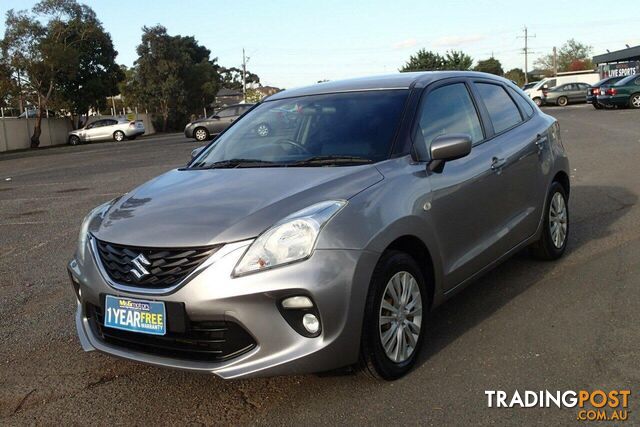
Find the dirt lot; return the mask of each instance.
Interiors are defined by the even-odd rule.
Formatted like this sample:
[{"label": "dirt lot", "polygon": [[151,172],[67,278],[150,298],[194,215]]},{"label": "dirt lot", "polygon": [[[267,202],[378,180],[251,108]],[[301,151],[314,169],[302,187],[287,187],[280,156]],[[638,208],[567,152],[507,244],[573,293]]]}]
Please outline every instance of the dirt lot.
[{"label": "dirt lot", "polygon": [[74,250],[82,216],[94,206],[124,192],[165,170],[184,164],[195,145],[177,134],[118,144],[109,143],[0,155],[0,424],[55,423],[142,424],[242,424],[361,424],[402,422],[412,424],[573,424],[577,411],[573,409],[488,409],[484,390],[525,390],[632,389],[630,423],[640,423],[638,388],[640,378],[640,211],[637,202],[640,191],[640,110],[599,111],[585,105],[545,109],[559,119],[572,165],[572,233],[567,257],[556,263],[540,263],[520,253],[432,314],[425,349],[415,372],[394,383],[377,383],[359,376],[301,376],[225,382],[215,377],[154,368],[93,353],[83,353],[76,338],[73,320],[75,301],[64,269]]}]

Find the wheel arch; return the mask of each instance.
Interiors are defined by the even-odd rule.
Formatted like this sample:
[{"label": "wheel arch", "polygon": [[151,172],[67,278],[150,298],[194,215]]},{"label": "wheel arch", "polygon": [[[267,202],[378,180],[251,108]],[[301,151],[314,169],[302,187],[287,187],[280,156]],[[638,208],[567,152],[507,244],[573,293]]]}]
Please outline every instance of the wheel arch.
[{"label": "wheel arch", "polygon": [[570,193],[570,182],[569,177],[565,171],[560,171],[555,174],[555,175],[552,181],[552,182],[556,182],[560,183],[566,192],[567,193],[567,197],[569,197]]},{"label": "wheel arch", "polygon": [[419,266],[426,280],[429,300],[429,305],[433,305],[435,288],[435,273],[433,259],[427,245],[419,238],[413,235],[404,235],[397,238],[386,247],[383,253],[392,250],[400,251],[406,253],[415,259]]}]

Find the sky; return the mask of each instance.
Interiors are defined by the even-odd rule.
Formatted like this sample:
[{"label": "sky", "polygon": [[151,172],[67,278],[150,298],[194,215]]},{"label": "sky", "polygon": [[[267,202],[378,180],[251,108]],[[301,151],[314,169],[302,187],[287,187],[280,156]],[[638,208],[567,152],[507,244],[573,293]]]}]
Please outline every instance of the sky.
[{"label": "sky", "polygon": [[[94,0],[84,2],[92,7],[113,39],[120,64],[131,66],[137,57],[135,50],[140,41],[142,26],[164,25],[170,34],[190,35],[209,49],[220,65],[229,67],[241,65],[243,47],[249,58],[247,68],[261,77],[262,84],[286,88],[311,84],[323,79],[334,80],[358,76],[396,72],[418,49],[423,48],[443,53],[451,49],[462,50],[476,61],[493,56],[501,62],[505,71],[515,67],[524,68],[523,27],[529,28],[530,70],[535,58],[548,53],[571,38],[592,46],[595,55],[640,44],[640,11],[634,15],[615,11],[637,9],[637,0],[615,0],[616,8],[595,8],[595,2],[566,0],[523,2],[495,0],[491,1],[421,0],[417,1],[279,0],[262,1],[136,0],[121,2]],[[36,0],[0,0],[0,13],[3,17],[8,9],[30,9]],[[4,34],[4,17],[0,22],[0,34]]]}]

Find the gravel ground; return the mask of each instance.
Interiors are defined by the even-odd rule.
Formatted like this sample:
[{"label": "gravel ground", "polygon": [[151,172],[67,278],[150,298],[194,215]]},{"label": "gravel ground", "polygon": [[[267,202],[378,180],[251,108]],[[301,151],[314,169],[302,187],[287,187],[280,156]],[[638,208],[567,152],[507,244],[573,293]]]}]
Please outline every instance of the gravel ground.
[{"label": "gravel ground", "polygon": [[377,383],[358,375],[298,376],[224,382],[216,377],[150,367],[94,353],[82,353],[76,336],[73,319],[75,301],[64,269],[74,250],[81,218],[92,208],[167,170],[184,164],[196,144],[179,135],[167,135],[130,142],[97,144],[0,155],[0,424],[253,424],[381,424],[400,423],[433,425],[520,424],[575,424],[576,409],[488,409],[484,390],[526,390],[632,389],[629,425],[638,423],[640,372],[640,209],[637,204],[640,187],[640,110],[597,111],[586,105],[545,109],[559,119],[572,166],[571,239],[566,257],[555,263],[541,263],[520,253],[430,315],[427,343],[416,369],[407,377],[392,383]]}]

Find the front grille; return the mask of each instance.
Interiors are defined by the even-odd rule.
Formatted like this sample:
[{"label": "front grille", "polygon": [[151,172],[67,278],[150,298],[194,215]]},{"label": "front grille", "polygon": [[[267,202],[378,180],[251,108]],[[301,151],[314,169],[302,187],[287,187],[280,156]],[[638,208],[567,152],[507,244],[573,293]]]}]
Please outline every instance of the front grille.
[{"label": "front grille", "polygon": [[184,309],[180,304],[181,310],[171,310],[167,301],[167,334],[163,336],[151,335],[125,331],[104,326],[103,309],[91,304],[87,304],[86,312],[93,334],[105,343],[116,346],[145,353],[186,360],[213,362],[224,361],[240,355],[251,350],[257,345],[249,333],[236,323],[227,321],[191,321],[184,313]]},{"label": "front grille", "polygon": [[[101,241],[96,239],[96,244],[99,256],[103,266],[110,278],[117,283],[130,286],[153,289],[161,289],[171,287],[177,284],[190,274],[207,258],[217,251],[221,246],[216,246],[201,248],[180,248],[176,249],[156,248],[140,248],[115,244]],[[141,274],[137,277],[134,270],[140,271],[132,261],[142,254],[148,263],[141,264],[148,274]]]}]

